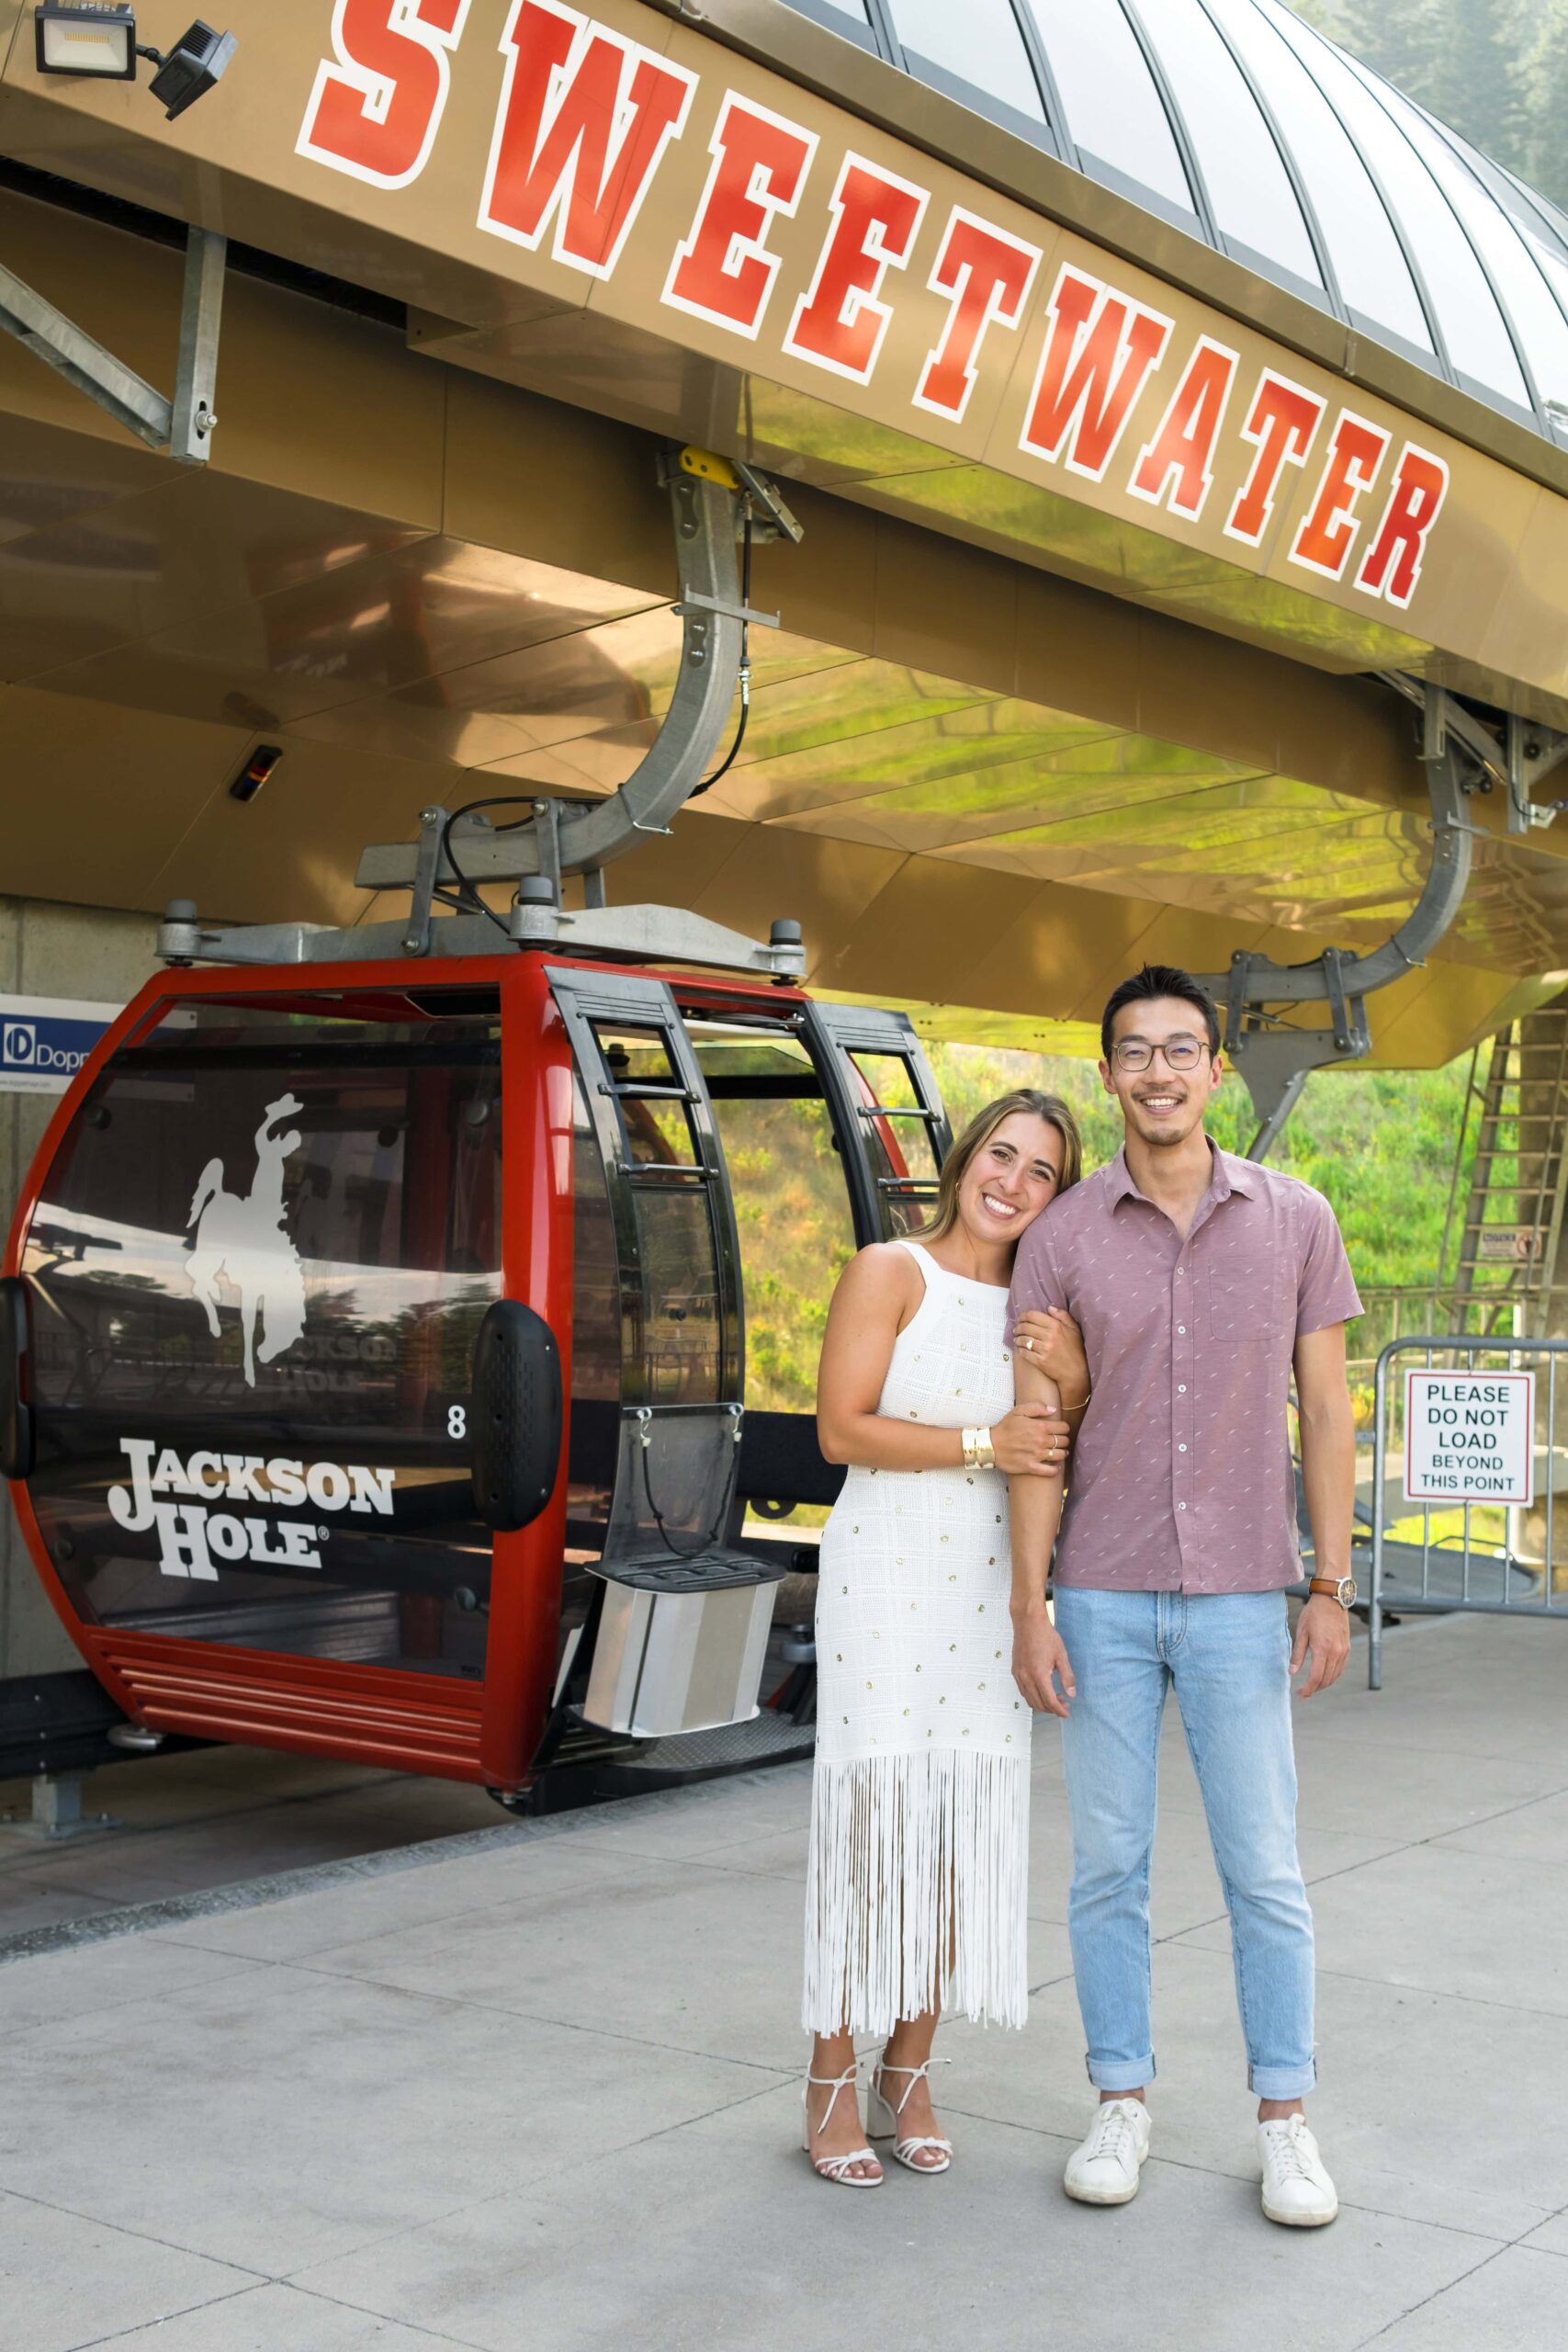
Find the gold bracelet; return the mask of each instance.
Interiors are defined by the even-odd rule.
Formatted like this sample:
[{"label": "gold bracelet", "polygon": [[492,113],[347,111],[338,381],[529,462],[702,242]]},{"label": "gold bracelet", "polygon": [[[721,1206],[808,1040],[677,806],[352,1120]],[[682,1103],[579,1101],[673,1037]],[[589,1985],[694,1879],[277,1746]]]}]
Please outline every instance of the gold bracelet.
[{"label": "gold bracelet", "polygon": [[985,1470],[994,1470],[997,1466],[991,1431],[987,1427],[976,1430],[977,1466]]},{"label": "gold bracelet", "polygon": [[1064,1402],[1060,1403],[1059,1408],[1064,1414],[1079,1412],[1087,1408],[1087,1405],[1091,1400],[1093,1393],[1092,1385],[1089,1386],[1083,1399],[1069,1407]]}]

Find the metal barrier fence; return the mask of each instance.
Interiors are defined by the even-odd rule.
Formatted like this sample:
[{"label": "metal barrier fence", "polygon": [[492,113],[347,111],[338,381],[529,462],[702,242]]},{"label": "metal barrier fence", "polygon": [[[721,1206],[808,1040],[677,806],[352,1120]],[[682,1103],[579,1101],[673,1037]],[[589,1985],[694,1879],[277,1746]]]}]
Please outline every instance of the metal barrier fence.
[{"label": "metal barrier fence", "polygon": [[[1568,1355],[1568,1340],[1427,1333],[1393,1339],[1378,1354],[1375,1375],[1375,1441],[1371,1503],[1369,1687],[1381,1689],[1383,1616],[1468,1611],[1568,1620],[1568,1557],[1559,1567],[1554,1547],[1556,1490],[1562,1484],[1568,1510],[1568,1366],[1563,1367],[1562,1419],[1559,1413],[1559,1359]],[[1404,1378],[1393,1376],[1397,1359],[1419,1359],[1403,1365]]]}]

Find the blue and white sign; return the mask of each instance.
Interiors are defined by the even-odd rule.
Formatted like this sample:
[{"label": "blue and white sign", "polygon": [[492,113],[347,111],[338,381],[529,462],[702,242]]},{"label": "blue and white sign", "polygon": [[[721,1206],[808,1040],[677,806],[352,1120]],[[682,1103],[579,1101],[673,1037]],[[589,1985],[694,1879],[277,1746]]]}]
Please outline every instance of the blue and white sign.
[{"label": "blue and white sign", "polygon": [[118,1005],[58,999],[0,995],[0,1091],[52,1093],[62,1093],[122,1008]]}]

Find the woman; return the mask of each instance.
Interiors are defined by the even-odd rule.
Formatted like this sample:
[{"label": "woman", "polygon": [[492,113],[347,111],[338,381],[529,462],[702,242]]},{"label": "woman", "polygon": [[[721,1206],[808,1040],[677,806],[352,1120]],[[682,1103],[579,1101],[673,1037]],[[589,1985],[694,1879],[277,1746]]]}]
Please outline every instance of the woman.
[{"label": "woman", "polygon": [[818,1379],[818,1433],[823,1455],[850,1468],[822,1538],[817,1623],[818,1721],[807,1895],[804,2022],[816,2038],[805,2089],[805,2146],[818,2175],[839,2185],[873,2186],[883,2175],[860,2130],[852,2035],[873,2031],[887,2038],[868,2093],[868,2128],[912,2171],[945,2171],[952,2144],[936,2132],[927,2077],[938,2015],[949,2000],[972,2019],[1024,2022],[1029,1715],[1011,1679],[1007,1476],[1060,1476],[1069,1427],[1046,1403],[1015,1408],[1010,1360],[1002,1341],[1010,1271],[1020,1234],[1080,1173],[1081,1146],[1072,1111],[1056,1097],[1022,1088],[988,1105],[967,1126],[944,1162],[934,1218],[921,1239],[867,1247],[847,1267],[833,1295]]}]

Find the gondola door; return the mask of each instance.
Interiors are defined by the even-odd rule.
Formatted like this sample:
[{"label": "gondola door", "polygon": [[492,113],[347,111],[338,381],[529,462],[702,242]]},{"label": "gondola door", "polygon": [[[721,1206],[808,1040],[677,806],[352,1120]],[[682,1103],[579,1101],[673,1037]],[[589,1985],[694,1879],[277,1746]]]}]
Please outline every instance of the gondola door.
[{"label": "gondola door", "polygon": [[882,1009],[807,1002],[804,1008],[804,1030],[828,1097],[852,1207],[858,1245],[919,1235],[934,1204],[942,1163],[952,1143],[952,1132],[932,1072],[912,1025],[902,1013]]},{"label": "gondola door", "polygon": [[648,1736],[710,1728],[752,1715],[777,1569],[726,1547],[743,1426],[744,1334],[734,1204],[707,1088],[672,989],[657,978],[553,967],[548,976],[573,1046],[611,1202],[621,1311],[621,1385],[609,1519],[595,1572],[602,1583],[584,1711],[592,1724]]}]

